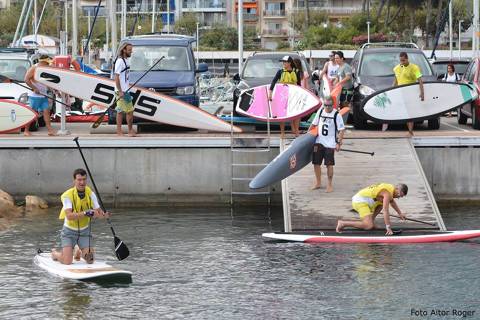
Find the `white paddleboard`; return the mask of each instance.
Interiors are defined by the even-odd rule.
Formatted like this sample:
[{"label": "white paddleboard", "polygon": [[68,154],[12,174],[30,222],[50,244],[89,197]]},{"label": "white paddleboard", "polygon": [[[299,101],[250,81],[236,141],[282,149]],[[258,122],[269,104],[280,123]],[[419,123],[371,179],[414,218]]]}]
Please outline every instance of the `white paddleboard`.
[{"label": "white paddleboard", "polygon": [[79,261],[74,260],[71,265],[64,265],[57,261],[52,260],[50,253],[40,253],[35,256],[34,261],[39,267],[54,275],[65,279],[98,281],[111,279],[126,280],[131,280],[132,274],[130,271],[121,270],[113,267],[103,261],[99,261],[95,260],[93,264],[88,264],[82,259]]},{"label": "white paddleboard", "polygon": [[5,133],[13,131],[28,125],[32,122],[36,120],[38,115],[35,111],[26,105],[10,100],[6,100],[0,99],[0,133]]},{"label": "white paddleboard", "polygon": [[383,90],[377,92],[363,100],[362,104],[363,110],[367,117],[374,121],[386,123],[403,123],[406,121],[420,121],[435,117],[472,101],[476,99],[478,95],[475,89],[466,84],[443,82],[424,82],[424,100],[420,101],[420,89],[418,83],[390,88]]},{"label": "white paddleboard", "polygon": [[[133,87],[130,91],[132,96],[135,109],[134,116],[148,120],[172,125],[214,131],[231,132],[232,125],[198,108],[177,99],[138,87]],[[49,67],[37,66],[35,72],[34,79],[50,88],[84,100],[89,101],[98,105],[108,107],[115,101],[115,84],[113,80],[98,76],[69,70]],[[233,126],[233,132],[242,132],[240,128]]]}]

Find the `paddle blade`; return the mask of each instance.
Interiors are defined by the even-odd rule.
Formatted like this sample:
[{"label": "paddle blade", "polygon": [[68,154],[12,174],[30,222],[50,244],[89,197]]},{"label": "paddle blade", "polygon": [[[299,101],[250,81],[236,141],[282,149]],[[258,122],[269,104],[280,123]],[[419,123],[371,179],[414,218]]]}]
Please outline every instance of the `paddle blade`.
[{"label": "paddle blade", "polygon": [[115,251],[116,257],[117,255],[118,260],[122,260],[128,257],[129,255],[129,250],[125,243],[117,237],[115,235],[114,239]]},{"label": "paddle blade", "polygon": [[98,128],[103,121],[103,120],[105,116],[108,112],[108,107],[107,109],[102,115],[98,117],[96,121],[93,123],[92,128],[96,129],[97,128]]}]

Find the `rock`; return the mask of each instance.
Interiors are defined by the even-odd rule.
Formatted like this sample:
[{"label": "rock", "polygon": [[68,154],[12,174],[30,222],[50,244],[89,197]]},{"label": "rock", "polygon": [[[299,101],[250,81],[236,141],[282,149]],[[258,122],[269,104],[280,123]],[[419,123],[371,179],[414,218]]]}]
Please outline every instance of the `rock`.
[{"label": "rock", "polygon": [[12,196],[6,192],[0,189],[0,208],[4,205],[16,206],[15,205],[14,200]]},{"label": "rock", "polygon": [[34,212],[41,211],[48,208],[48,203],[43,199],[39,197],[30,195],[27,195],[25,199],[26,201],[26,210],[29,212]]}]

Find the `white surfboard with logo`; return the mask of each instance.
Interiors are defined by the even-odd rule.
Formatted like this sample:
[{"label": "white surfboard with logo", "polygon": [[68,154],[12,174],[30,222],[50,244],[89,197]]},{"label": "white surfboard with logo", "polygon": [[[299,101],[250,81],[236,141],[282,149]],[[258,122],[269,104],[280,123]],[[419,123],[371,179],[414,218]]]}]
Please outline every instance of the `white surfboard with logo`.
[{"label": "white surfboard with logo", "polygon": [[37,119],[37,113],[32,109],[26,105],[10,100],[6,100],[0,99],[0,133],[6,133],[11,132],[26,126]]},{"label": "white surfboard with logo", "polygon": [[[230,132],[232,128],[230,124],[198,108],[177,99],[142,88],[138,87],[133,87],[130,91],[135,109],[134,116],[148,120],[172,125],[213,131]],[[35,72],[34,79],[50,88],[84,100],[89,101],[97,105],[109,107],[115,100],[115,84],[113,80],[102,77],[69,70],[49,67],[37,66]],[[240,128],[233,126],[233,132],[242,132]]]},{"label": "white surfboard with logo", "polygon": [[406,121],[420,121],[432,118],[470,102],[476,99],[478,95],[474,88],[466,84],[443,82],[424,82],[424,101],[420,100],[420,88],[418,83],[395,87],[379,91],[363,100],[362,105],[364,113],[373,121],[385,123],[403,123]]}]

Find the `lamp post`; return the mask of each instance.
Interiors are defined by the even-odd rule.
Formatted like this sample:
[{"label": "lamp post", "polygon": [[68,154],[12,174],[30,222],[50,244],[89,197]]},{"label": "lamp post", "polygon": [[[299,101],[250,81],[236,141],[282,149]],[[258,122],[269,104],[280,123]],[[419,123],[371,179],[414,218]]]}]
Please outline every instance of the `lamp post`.
[{"label": "lamp post", "polygon": [[369,21],[367,21],[367,43],[370,43],[370,26],[371,22]]},{"label": "lamp post", "polygon": [[458,33],[458,53],[460,59],[461,57],[461,24],[462,24],[464,20],[459,20]]}]

